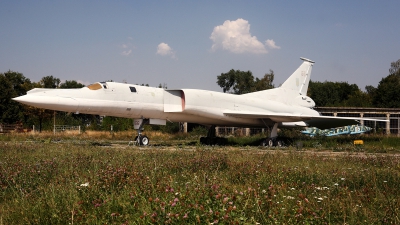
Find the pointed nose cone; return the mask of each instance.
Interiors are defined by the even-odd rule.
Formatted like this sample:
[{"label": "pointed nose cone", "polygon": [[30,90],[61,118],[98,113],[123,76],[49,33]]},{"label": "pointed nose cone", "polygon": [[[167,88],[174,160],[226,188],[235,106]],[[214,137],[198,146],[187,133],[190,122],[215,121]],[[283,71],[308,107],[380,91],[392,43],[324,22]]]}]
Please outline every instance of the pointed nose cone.
[{"label": "pointed nose cone", "polygon": [[74,98],[64,97],[52,96],[34,95],[28,94],[26,95],[14,98],[12,99],[14,100],[21,103],[35,107],[59,111],[76,112],[79,104],[78,103]]},{"label": "pointed nose cone", "polygon": [[28,105],[41,108],[48,108],[45,106],[51,105],[57,102],[58,99],[45,97],[46,96],[44,96],[25,95],[21,96],[12,99],[15,101]]},{"label": "pointed nose cone", "polygon": [[12,98],[12,100],[25,104],[33,103],[34,102],[34,98],[32,96],[24,95],[23,96],[19,96],[19,97]]}]

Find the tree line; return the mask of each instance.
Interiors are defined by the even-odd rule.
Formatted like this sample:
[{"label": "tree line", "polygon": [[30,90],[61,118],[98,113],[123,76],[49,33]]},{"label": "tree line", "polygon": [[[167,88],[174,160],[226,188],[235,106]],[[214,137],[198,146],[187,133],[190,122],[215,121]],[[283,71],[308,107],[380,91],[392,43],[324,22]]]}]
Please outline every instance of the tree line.
[{"label": "tree line", "polygon": [[[30,90],[34,88],[82,88],[84,85],[74,80],[67,80],[62,83],[60,79],[53,76],[45,76],[38,82],[33,82],[21,73],[10,70],[0,74],[0,123],[7,124],[21,123],[26,127],[32,127],[32,125],[36,125],[38,129],[46,129],[51,130],[53,126],[53,119],[56,118],[56,124],[81,125],[83,129],[104,130],[109,130],[112,124],[114,130],[125,130],[132,129],[132,119],[111,117],[107,117],[101,118],[95,115],[75,114],[42,109],[24,105],[12,100],[12,98],[24,95]],[[308,95],[315,101],[316,106],[325,107],[367,107],[390,108],[400,108],[400,59],[391,63],[388,76],[382,78],[377,86],[367,85],[364,92],[355,84],[348,84],[347,82],[315,81],[310,81],[308,91]],[[274,88],[274,72],[272,69],[261,78],[254,77],[251,71],[242,71],[232,69],[226,73],[222,73],[217,76],[217,83],[225,93],[238,94],[242,94]],[[151,129],[166,129],[171,132],[179,130],[179,126],[170,124],[167,128],[155,126]],[[166,89],[166,83],[158,87]]]},{"label": "tree line", "polygon": [[[307,95],[311,97],[319,107],[366,107],[389,108],[400,108],[400,59],[392,63],[389,71],[389,75],[383,78],[376,87],[369,85],[365,86],[365,91],[363,91],[355,84],[350,84],[346,82],[336,82],[326,81],[322,82],[316,81],[310,81]],[[232,70],[226,73],[221,73],[217,78],[217,83],[225,93],[242,94],[274,88],[273,79],[274,81],[274,72],[271,70],[267,73],[261,79],[254,77],[251,71]]]}]

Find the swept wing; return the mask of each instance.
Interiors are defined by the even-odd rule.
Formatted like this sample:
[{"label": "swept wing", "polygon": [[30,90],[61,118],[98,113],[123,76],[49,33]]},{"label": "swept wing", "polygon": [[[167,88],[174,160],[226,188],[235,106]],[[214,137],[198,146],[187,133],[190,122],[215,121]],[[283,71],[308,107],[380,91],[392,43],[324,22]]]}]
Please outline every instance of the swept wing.
[{"label": "swept wing", "polygon": [[269,119],[273,121],[278,123],[293,122],[304,122],[304,126],[316,127],[320,129],[325,129],[334,127],[338,127],[348,125],[352,125],[359,124],[361,120],[376,121],[383,122],[387,122],[387,120],[367,118],[361,117],[337,117],[331,116],[311,115],[299,114],[277,113],[254,112],[248,111],[236,111],[228,110],[224,111],[224,115],[229,116],[240,118],[265,119]]}]

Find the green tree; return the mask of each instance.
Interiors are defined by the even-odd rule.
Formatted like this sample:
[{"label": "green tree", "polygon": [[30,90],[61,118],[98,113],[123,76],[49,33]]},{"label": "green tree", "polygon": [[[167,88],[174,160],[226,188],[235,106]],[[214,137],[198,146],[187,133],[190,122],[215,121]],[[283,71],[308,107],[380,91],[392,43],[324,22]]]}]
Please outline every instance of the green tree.
[{"label": "green tree", "polygon": [[265,74],[262,79],[257,78],[255,79],[251,71],[245,71],[235,70],[231,69],[228,73],[221,73],[221,75],[217,76],[217,83],[223,90],[223,92],[227,93],[238,94],[242,94],[269,89],[274,87],[273,83],[274,75],[273,71],[271,69],[269,74]]},{"label": "green tree", "polygon": [[377,87],[373,97],[373,102],[374,106],[378,107],[387,108],[400,108],[400,74],[392,74],[380,80],[378,87]]},{"label": "green tree", "polygon": [[400,59],[395,62],[391,62],[391,67],[389,70],[389,75],[381,80],[378,85],[376,89],[374,89],[373,96],[373,102],[374,106],[378,107],[387,108],[400,108],[400,97],[399,99],[400,93]]},{"label": "green tree", "polygon": [[389,74],[395,74],[399,75],[400,73],[400,59],[395,62],[392,62],[391,64],[391,68],[389,70]]},{"label": "green tree", "polygon": [[60,82],[61,82],[59,78],[56,78],[51,75],[50,76],[46,76],[41,79],[39,83],[40,83],[43,88],[58,88],[60,84]]},{"label": "green tree", "polygon": [[343,101],[342,106],[351,107],[373,107],[372,100],[372,99],[368,93],[360,90],[356,91],[353,94],[349,95],[347,100]]},{"label": "green tree", "polygon": [[133,119],[129,118],[123,118],[117,117],[107,116],[103,118],[102,125],[103,130],[110,131],[111,127],[111,124],[113,127],[113,131],[124,131],[129,130],[133,128]]},{"label": "green tree", "polygon": [[[310,81],[308,90],[308,94],[315,102],[317,106],[348,106],[345,102],[350,103],[348,100],[353,96],[354,96],[351,102],[355,104],[355,100],[356,96],[361,96],[360,90],[356,84],[349,84],[346,82],[327,82],[329,81],[321,82],[316,82]],[[360,101],[357,105],[363,105]]]},{"label": "green tree", "polygon": [[368,95],[372,98],[373,98],[374,94],[375,96],[376,89],[375,87],[371,85],[367,85],[365,88],[366,91]]},{"label": "green tree", "polygon": [[16,72],[10,70],[6,72],[1,74],[0,75],[0,123],[6,123],[10,124],[18,122],[23,120],[24,116],[23,108],[21,104],[12,100],[12,98],[20,96],[26,94],[27,90],[26,88],[30,86],[31,82],[28,78],[24,77],[22,73]]},{"label": "green tree", "polygon": [[64,89],[73,88],[81,88],[85,86],[85,85],[82,84],[77,82],[78,81],[72,80],[68,81],[67,79],[65,82],[60,84],[59,87]]},{"label": "green tree", "polygon": [[12,105],[11,99],[13,96],[13,91],[11,82],[3,75],[5,74],[0,74],[0,122],[3,123],[12,123],[18,120],[18,113],[15,113],[19,108]]},{"label": "green tree", "polygon": [[237,70],[236,71],[232,69],[227,73],[221,73],[221,75],[217,77],[217,83],[222,89],[223,87],[223,92],[227,93],[225,92],[236,94],[243,94],[247,93],[252,92],[254,84],[254,76],[253,76],[251,71],[246,71],[248,72]]},{"label": "green tree", "polygon": [[161,84],[161,82],[158,86],[158,88],[168,89],[167,88],[167,84],[165,83]]},{"label": "green tree", "polygon": [[256,78],[255,85],[255,90],[253,91],[258,91],[270,89],[274,88],[274,83],[273,85],[274,78],[274,74],[273,70],[270,70],[270,73],[266,73],[262,79]]}]

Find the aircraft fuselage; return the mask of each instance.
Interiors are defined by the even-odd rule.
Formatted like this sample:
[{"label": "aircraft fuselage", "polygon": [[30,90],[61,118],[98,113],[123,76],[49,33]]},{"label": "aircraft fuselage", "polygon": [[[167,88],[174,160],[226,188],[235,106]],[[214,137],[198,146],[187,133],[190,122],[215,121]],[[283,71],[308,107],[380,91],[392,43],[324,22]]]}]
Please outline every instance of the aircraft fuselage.
[{"label": "aircraft fuselage", "polygon": [[[53,110],[77,113],[88,114],[112,116],[130,118],[149,118],[160,119],[175,122],[187,122],[223,126],[246,126],[261,127],[270,126],[277,122],[270,119],[250,118],[238,118],[223,114],[228,110],[231,112],[240,112],[247,111],[265,113],[283,113],[301,115],[319,115],[315,110],[305,107],[292,104],[289,102],[266,99],[245,95],[236,95],[212,91],[191,89],[167,90],[160,88],[156,88],[136,85],[110,82],[102,82],[78,89],[34,89],[30,91],[25,95],[15,99],[21,102],[33,106]],[[293,122],[290,119],[286,122]]]}]

